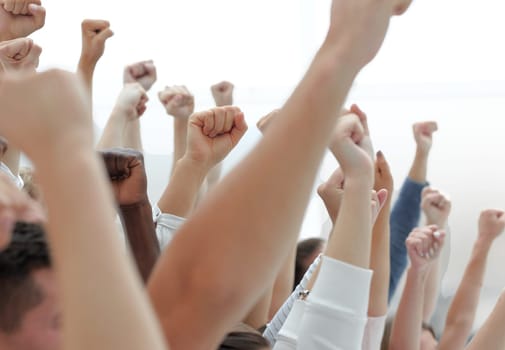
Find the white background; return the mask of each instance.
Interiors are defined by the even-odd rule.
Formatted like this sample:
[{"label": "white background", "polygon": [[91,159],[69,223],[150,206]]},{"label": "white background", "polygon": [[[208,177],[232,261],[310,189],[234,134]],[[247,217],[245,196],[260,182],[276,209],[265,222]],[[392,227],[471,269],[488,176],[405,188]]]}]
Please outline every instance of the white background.
[{"label": "white background", "polygon": [[[225,78],[236,85],[235,101],[245,112],[251,128],[246,138],[225,164],[227,170],[250,149],[260,137],[253,125],[262,115],[281,105],[301,77],[323,38],[328,22],[329,0],[195,0],[173,1],[166,0],[120,1],[115,0],[59,1],[47,0],[44,4],[48,11],[46,27],[32,37],[44,48],[40,69],[52,67],[75,69],[80,51],[80,22],[85,18],[110,19],[115,35],[107,44],[106,52],[99,64],[95,78],[95,122],[103,128],[121,86],[123,65],[139,60],[154,59],[158,67],[159,81],[152,89],[147,113],[142,117],[143,136],[151,180],[151,199],[156,199],[167,180],[172,144],[171,119],[163,113],[155,94],[165,85],[186,84],[195,95],[198,109],[212,106],[209,86]],[[413,156],[414,146],[410,129],[413,122],[423,120],[438,120],[440,128],[432,154],[429,177],[432,184],[450,194],[454,208],[450,222],[453,234],[452,256],[443,291],[447,293],[456,287],[468,258],[475,235],[479,210],[490,207],[505,207],[505,169],[502,163],[505,158],[505,141],[503,137],[505,109],[505,52],[503,45],[505,3],[501,0],[424,0],[415,2],[407,15],[392,20],[391,31],[378,58],[360,75],[349,100],[358,103],[368,114],[376,148],[383,150],[391,164],[398,188],[406,174]],[[478,317],[481,321],[493,304],[497,294],[505,285],[504,262],[505,238],[500,238],[490,257],[483,304]],[[318,235],[327,219],[319,199],[313,198],[302,232],[303,237]],[[323,164],[319,182],[333,170],[335,163],[328,157]]]}]

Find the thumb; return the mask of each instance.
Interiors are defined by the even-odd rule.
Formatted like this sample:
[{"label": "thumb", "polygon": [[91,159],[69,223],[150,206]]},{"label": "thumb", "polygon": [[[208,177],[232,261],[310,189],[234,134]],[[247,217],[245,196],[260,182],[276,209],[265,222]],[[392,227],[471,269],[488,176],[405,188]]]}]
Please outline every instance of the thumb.
[{"label": "thumb", "polygon": [[113,31],[109,28],[106,29],[102,31],[96,36],[97,40],[102,41],[100,42],[105,42],[106,40],[114,35]]},{"label": "thumb", "polygon": [[46,13],[46,11],[44,7],[34,4],[30,4],[28,8],[29,14],[28,16],[24,16],[24,20],[26,21],[30,21],[33,27],[34,31],[39,29],[43,27],[45,23]]}]

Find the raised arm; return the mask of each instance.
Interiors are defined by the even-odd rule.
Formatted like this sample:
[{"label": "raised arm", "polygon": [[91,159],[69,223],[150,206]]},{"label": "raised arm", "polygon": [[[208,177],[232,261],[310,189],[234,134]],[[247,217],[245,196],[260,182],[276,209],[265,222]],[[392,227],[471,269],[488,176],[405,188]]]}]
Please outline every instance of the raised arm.
[{"label": "raised arm", "polygon": [[110,28],[110,22],[103,20],[98,20],[86,19],[81,23],[82,39],[82,46],[81,55],[78,64],[77,71],[81,76],[88,90],[90,101],[92,100],[92,92],[94,71],[98,62],[104,53],[106,41],[114,34]]},{"label": "raised arm", "polygon": [[[451,209],[451,200],[440,191],[427,187],[422,191],[422,199],[421,206],[427,220],[426,225],[435,225],[443,230],[447,227],[448,219]],[[444,269],[443,260],[439,255],[432,264],[429,270],[425,286],[424,302],[423,309],[423,321],[429,325],[433,314],[437,303],[440,292],[440,285],[442,278],[441,274]],[[446,243],[444,249],[449,249],[447,242]]]},{"label": "raised arm", "polygon": [[416,142],[416,153],[408,175],[400,191],[399,196],[392,209],[390,220],[391,231],[390,250],[390,261],[391,269],[390,278],[389,301],[393,296],[407,265],[407,251],[404,243],[408,235],[415,227],[419,225],[420,215],[421,193],[424,187],[428,185],[427,180],[427,167],[429,155],[432,146],[433,138],[433,134],[437,129],[437,124],[433,122],[421,122],[413,125],[414,138]]},{"label": "raised arm", "polygon": [[[252,153],[225,178],[201,204],[182,228],[168,249],[162,256],[150,280],[149,289],[155,307],[171,346],[176,349],[206,349],[215,347],[226,332],[233,324],[240,321],[274,279],[296,236],[291,234],[299,229],[317,171],[344,100],[357,73],[374,57],[381,45],[391,16],[399,10],[396,5],[407,5],[408,2],[360,0],[334,0],[332,8],[331,25],[327,37],[305,77],[285,105],[278,118]],[[198,259],[188,259],[186,252],[189,248]],[[193,325],[190,333],[186,327],[187,321]],[[198,317],[193,313],[199,309]],[[193,337],[196,331],[199,337]],[[281,216],[279,208],[283,208]]]},{"label": "raised arm", "polygon": [[147,193],[147,177],[144,166],[144,162],[142,154],[138,151],[127,149],[109,149],[101,152],[112,186],[114,194],[120,213],[125,232],[138,269],[144,281],[146,283],[160,253],[160,250],[152,217],[152,209]]},{"label": "raised arm", "polygon": [[[123,75],[123,81],[124,85],[135,83],[139,83],[146,92],[149,91],[156,81],[157,79],[157,71],[153,61],[149,60],[132,64],[125,67]],[[142,152],[143,150],[141,135],[141,129],[140,120],[138,119],[129,120],[126,124],[123,134],[123,147],[134,149]],[[147,94],[143,105],[148,101]]]},{"label": "raised arm", "polygon": [[223,160],[238,143],[247,130],[247,125],[240,110],[234,106],[216,108],[203,112],[193,114],[190,118],[188,124],[187,146],[184,156],[179,159],[175,165],[171,180],[159,200],[158,205],[162,213],[167,213],[182,217],[188,217],[193,207],[200,188],[208,172],[218,163]]},{"label": "raised arm", "polygon": [[[494,240],[502,233],[505,228],[505,213],[501,210],[486,210],[481,213],[478,228],[478,237],[474,245],[471,257],[455,296],[451,304],[447,317],[443,335],[440,341],[439,349],[443,350],[448,349],[463,349],[471,333],[477,309],[481,290],[485,273],[488,254]],[[491,349],[488,347],[482,347],[482,349]]]},{"label": "raised arm", "polygon": [[[42,49],[30,39],[26,38],[19,38],[0,43],[0,65],[3,69],[0,73],[5,75],[16,74],[26,75],[35,74],[39,59]],[[19,188],[23,188],[23,182],[19,176],[20,161],[21,153],[18,148],[12,145],[5,152],[1,160],[7,167]]]},{"label": "raised arm", "polygon": [[[114,213],[112,195],[105,176],[103,165],[99,163],[93,147],[92,126],[86,93],[74,75],[58,71],[52,71],[20,80],[3,78],[0,83],[0,103],[3,107],[0,113],[0,127],[11,142],[21,148],[34,162],[49,214],[48,235],[60,292],[62,296],[62,314],[65,324],[63,331],[63,349],[166,349],[158,324],[130,259],[124,253],[113,222]],[[24,133],[18,133],[22,125]]]},{"label": "raised arm", "polygon": [[445,235],[445,231],[438,231],[438,227],[434,226],[429,226],[421,228],[417,228],[411,233],[406,241],[407,250],[410,258],[411,264],[407,272],[407,276],[406,283],[396,315],[393,323],[389,348],[391,350],[419,350],[420,346],[423,317],[424,294],[426,279],[430,268],[443,246]]},{"label": "raised arm", "polygon": [[172,87],[166,87],[163,91],[159,92],[159,98],[166,110],[167,114],[173,116],[174,144],[174,151],[172,169],[173,174],[176,163],[182,158],[186,151],[188,128],[188,120],[194,111],[194,97],[185,86],[174,86]]},{"label": "raised arm", "polygon": [[125,135],[125,130],[128,124],[136,120],[142,116],[146,109],[146,103],[148,98],[144,89],[139,83],[129,83],[124,85],[119,95],[113,110],[104,129],[101,137],[97,145],[97,149],[124,148],[126,144]]}]

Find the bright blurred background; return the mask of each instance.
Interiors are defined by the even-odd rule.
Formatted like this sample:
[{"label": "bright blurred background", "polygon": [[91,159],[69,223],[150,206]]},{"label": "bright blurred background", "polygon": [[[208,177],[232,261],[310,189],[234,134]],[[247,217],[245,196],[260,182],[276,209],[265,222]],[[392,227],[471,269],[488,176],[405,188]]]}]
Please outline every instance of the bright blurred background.
[{"label": "bright blurred background", "polygon": [[[151,200],[157,200],[168,179],[172,150],[172,119],[164,113],[156,94],[166,85],[184,84],[195,94],[197,109],[213,106],[210,85],[226,79],[236,84],[235,101],[242,108],[251,127],[246,138],[224,164],[227,171],[261,138],[254,125],[261,116],[281,106],[303,74],[324,36],[327,26],[330,0],[187,0],[181,1],[159,0],[130,1],[76,0],[58,1],[46,0],[47,19],[45,28],[32,37],[44,48],[40,68],[60,67],[75,70],[80,51],[80,22],[85,18],[108,19],[115,35],[108,43],[95,75],[94,96],[97,131],[104,126],[122,85],[122,71],[125,64],[152,58],[158,67],[158,81],[151,91],[147,112],[142,118],[143,141],[149,170]],[[452,235],[451,260],[443,285],[443,295],[452,295],[460,280],[476,235],[477,219],[481,209],[493,207],[505,208],[505,137],[505,78],[503,41],[505,4],[502,0],[416,0],[407,14],[392,21],[390,32],[378,57],[359,77],[348,101],[358,103],[368,114],[375,147],[382,150],[390,162],[398,188],[408,170],[415,150],[410,124],[424,120],[437,120],[440,130],[436,135],[428,175],[431,183],[451,196],[454,205],[450,221]],[[493,247],[478,317],[478,325],[487,316],[505,282],[504,264],[505,236]],[[326,233],[328,220],[321,201],[315,196],[309,205],[301,237],[317,236]],[[337,164],[328,156],[322,165],[318,183],[327,177]]]}]

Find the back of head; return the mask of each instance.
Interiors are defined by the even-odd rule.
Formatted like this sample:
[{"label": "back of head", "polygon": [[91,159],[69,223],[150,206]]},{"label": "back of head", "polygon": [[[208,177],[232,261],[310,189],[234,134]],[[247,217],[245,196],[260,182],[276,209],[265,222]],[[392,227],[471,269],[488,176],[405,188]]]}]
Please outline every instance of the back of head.
[{"label": "back of head", "polygon": [[43,228],[39,225],[22,223],[17,223],[12,236],[12,242],[6,250],[0,252],[0,332],[7,334],[14,333],[21,325],[24,314],[31,309],[37,306],[44,298],[43,294],[39,289],[32,277],[32,272],[39,269],[49,268],[51,264],[49,252]]},{"label": "back of head", "polygon": [[218,348],[218,350],[265,350],[270,349],[268,341],[258,333],[248,332],[230,332]]},{"label": "back of head", "polygon": [[296,260],[295,267],[295,277],[293,289],[299,284],[308,268],[315,258],[320,254],[323,249],[326,240],[319,238],[311,238],[299,242],[297,246]]}]

